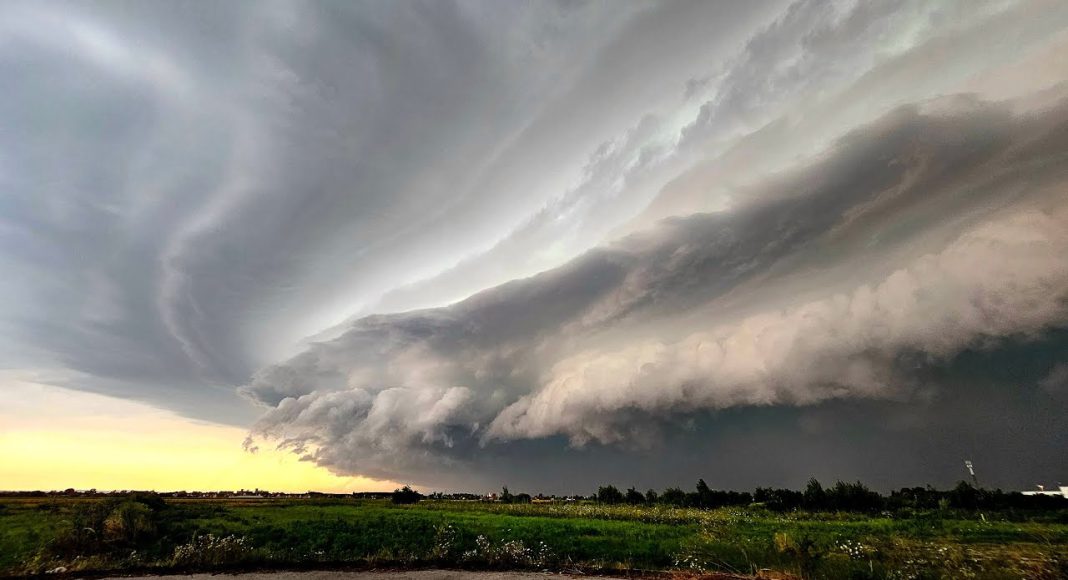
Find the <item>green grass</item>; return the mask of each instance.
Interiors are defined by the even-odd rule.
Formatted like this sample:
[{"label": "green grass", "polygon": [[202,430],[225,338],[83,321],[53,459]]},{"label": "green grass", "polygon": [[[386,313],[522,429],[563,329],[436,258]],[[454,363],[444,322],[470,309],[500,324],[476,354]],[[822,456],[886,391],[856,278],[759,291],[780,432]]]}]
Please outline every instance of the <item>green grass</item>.
[{"label": "green grass", "polygon": [[56,502],[13,500],[0,500],[0,573],[16,569],[27,560],[45,543],[54,536],[62,524],[61,512],[66,506],[62,507]]},{"label": "green grass", "polygon": [[[70,531],[73,519],[94,500],[0,500],[0,575],[39,572],[62,565],[73,571],[140,569],[215,569],[222,566],[419,565],[513,568],[681,570],[691,572],[719,571],[749,573],[764,568],[817,578],[1060,578],[1068,568],[1068,527],[1063,513],[986,515],[952,512],[934,512],[898,517],[849,514],[775,513],[757,508],[691,509],[580,504],[499,504],[468,502],[430,501],[404,506],[373,500],[314,501],[310,500],[174,500],[153,514],[153,533],[134,542],[116,540],[74,549],[55,539]],[[228,535],[241,540],[219,541]]]}]

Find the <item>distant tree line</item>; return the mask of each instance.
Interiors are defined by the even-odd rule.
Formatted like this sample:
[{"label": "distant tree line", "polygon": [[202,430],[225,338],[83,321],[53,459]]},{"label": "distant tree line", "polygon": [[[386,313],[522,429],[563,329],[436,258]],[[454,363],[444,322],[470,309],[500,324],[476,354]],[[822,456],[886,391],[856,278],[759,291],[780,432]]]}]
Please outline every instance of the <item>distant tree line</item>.
[{"label": "distant tree line", "polygon": [[711,489],[702,478],[693,491],[685,491],[677,487],[668,488],[659,493],[652,489],[643,493],[632,487],[623,492],[612,485],[600,486],[593,499],[604,504],[661,505],[709,509],[728,506],[746,506],[756,504],[775,511],[787,511],[801,509],[812,511],[870,512],[916,509],[1002,510],[1019,509],[1054,509],[1067,507],[1068,499],[1052,496],[1024,495],[1019,492],[1009,492],[977,488],[963,481],[950,490],[937,490],[930,486],[905,488],[883,495],[859,482],[849,483],[839,481],[826,489],[817,479],[810,479],[803,491],[779,488],[759,487],[753,493]]},{"label": "distant tree line", "polygon": [[[880,512],[885,511],[952,509],[969,511],[1062,510],[1068,508],[1068,499],[1054,495],[1025,495],[1019,492],[980,488],[963,481],[950,490],[939,490],[930,486],[902,488],[885,495],[871,489],[860,482],[848,483],[839,481],[826,489],[817,479],[810,479],[802,491],[783,488],[757,487],[753,493],[713,489],[701,478],[692,492],[676,487],[670,487],[660,492],[650,489],[643,493],[633,487],[622,491],[613,485],[600,486],[595,495],[535,496],[525,493],[513,493],[505,486],[500,494],[485,495],[468,493],[435,493],[425,496],[407,485],[392,492],[329,494],[310,492],[303,494],[269,494],[273,497],[332,498],[358,497],[375,499],[389,497],[395,504],[414,504],[427,497],[439,500],[495,501],[511,504],[520,504],[541,501],[594,501],[605,504],[656,505],[709,509],[730,506],[757,506],[776,511]],[[127,491],[109,492],[67,490],[47,492],[39,491],[0,492],[3,497],[92,497],[122,499],[145,505],[157,512],[163,507],[165,499],[179,497],[208,496],[230,492],[174,492],[166,493]]]}]

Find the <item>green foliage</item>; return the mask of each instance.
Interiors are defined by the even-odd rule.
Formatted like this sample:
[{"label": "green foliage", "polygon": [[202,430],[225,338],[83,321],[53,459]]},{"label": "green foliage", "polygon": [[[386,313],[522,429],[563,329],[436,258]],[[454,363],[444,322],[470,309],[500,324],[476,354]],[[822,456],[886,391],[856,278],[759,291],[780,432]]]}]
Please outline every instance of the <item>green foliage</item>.
[{"label": "green foliage", "polygon": [[[0,554],[6,574],[37,573],[62,566],[71,571],[117,572],[132,568],[215,570],[246,566],[311,566],[320,565],[395,566],[424,565],[503,568],[620,570],[635,569],[751,574],[765,568],[788,575],[818,578],[1062,578],[1068,556],[1068,527],[1059,513],[1004,516],[938,509],[876,515],[847,512],[772,511],[761,506],[702,509],[643,502],[639,504],[589,502],[521,503],[433,500],[408,505],[382,500],[173,500],[153,511],[149,503],[127,500],[41,500],[18,502],[0,501]],[[77,522],[103,530],[100,535],[71,536]]]},{"label": "green foliage", "polygon": [[609,505],[623,503],[624,499],[624,495],[614,485],[609,485],[605,486],[601,486],[598,490],[596,496],[598,502]]},{"label": "green foliage", "polygon": [[813,510],[825,509],[827,501],[827,495],[823,487],[817,479],[813,478],[807,482],[806,487],[803,493],[803,504],[806,509]]},{"label": "green foliage", "polygon": [[641,504],[645,502],[645,495],[638,491],[633,487],[631,487],[626,491],[624,499],[626,503],[633,505]]},{"label": "green foliage", "polygon": [[508,540],[495,542],[483,535],[478,535],[475,540],[475,547],[462,553],[461,560],[466,563],[481,563],[491,567],[508,568],[545,568],[553,565],[556,559],[555,552],[543,541],[529,547],[523,540]]},{"label": "green foliage", "polygon": [[232,565],[246,561],[252,549],[246,538],[233,535],[218,537],[212,534],[208,534],[194,537],[190,542],[176,546],[171,560],[172,564],[181,568],[199,568],[203,569],[218,566]]},{"label": "green foliage", "polygon": [[93,554],[103,554],[141,547],[155,539],[158,526],[158,511],[154,511],[148,504],[132,499],[114,499],[82,503],[71,510],[60,531],[46,549],[46,553],[59,557]]},{"label": "green foliage", "polygon": [[774,534],[774,540],[777,550],[781,553],[786,555],[796,563],[800,576],[806,579],[815,577],[825,553],[817,544],[815,540],[807,534],[803,535],[800,539],[796,539],[789,534],[782,532]]},{"label": "green foliage", "polygon": [[686,495],[684,491],[677,487],[666,488],[660,498],[662,503],[674,506],[681,506],[685,505]]}]

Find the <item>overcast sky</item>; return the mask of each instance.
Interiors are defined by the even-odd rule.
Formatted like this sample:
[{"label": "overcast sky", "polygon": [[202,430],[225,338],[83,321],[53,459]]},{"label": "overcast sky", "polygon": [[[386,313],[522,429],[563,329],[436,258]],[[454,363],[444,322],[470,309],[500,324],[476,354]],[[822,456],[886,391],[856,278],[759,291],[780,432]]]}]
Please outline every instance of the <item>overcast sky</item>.
[{"label": "overcast sky", "polygon": [[808,477],[863,479],[877,486],[954,483],[971,458],[991,484],[1017,488],[1068,476],[1068,99],[1068,4],[1056,1],[797,1],[745,2],[5,2],[0,5],[0,368],[10,377],[95,393],[249,431],[248,450],[279,446],[336,473],[456,489],[510,485],[535,491],[583,491],[603,480],[644,487],[685,484],[701,476],[716,486],[799,485]]}]

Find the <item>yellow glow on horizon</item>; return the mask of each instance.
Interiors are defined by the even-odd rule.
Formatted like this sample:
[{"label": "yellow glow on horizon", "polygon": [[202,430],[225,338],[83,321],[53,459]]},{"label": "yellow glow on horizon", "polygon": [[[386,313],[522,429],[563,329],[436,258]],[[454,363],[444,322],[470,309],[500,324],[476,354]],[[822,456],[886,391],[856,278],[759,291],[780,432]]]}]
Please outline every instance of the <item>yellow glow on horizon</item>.
[{"label": "yellow glow on horizon", "polygon": [[14,403],[0,410],[0,490],[96,489],[101,490],[135,489],[156,491],[264,489],[289,492],[320,491],[326,492],[383,491],[398,487],[397,483],[361,477],[339,477],[290,453],[262,448],[256,455],[244,451],[241,445],[247,433],[243,428],[199,422],[143,404],[22,381],[0,380],[6,400]]}]

